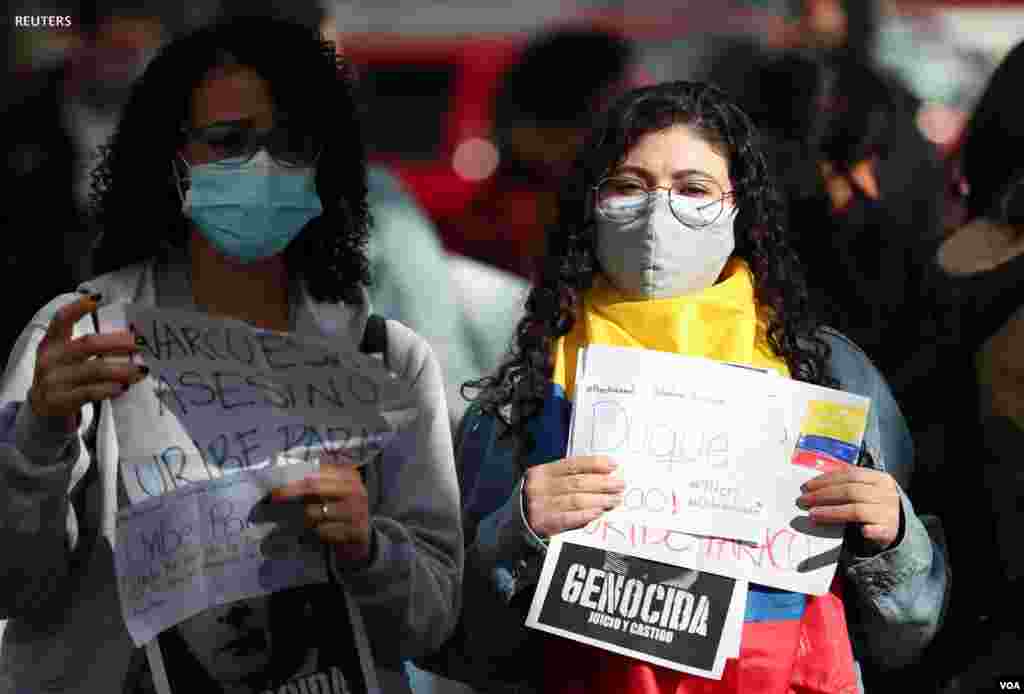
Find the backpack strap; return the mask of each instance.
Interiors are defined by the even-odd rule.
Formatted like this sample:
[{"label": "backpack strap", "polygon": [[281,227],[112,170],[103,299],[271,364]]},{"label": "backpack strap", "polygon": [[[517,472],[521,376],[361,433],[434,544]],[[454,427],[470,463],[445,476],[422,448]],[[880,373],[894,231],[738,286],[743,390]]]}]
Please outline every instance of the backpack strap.
[{"label": "backpack strap", "polygon": [[387,350],[387,332],[386,319],[379,315],[375,314],[371,314],[368,318],[364,331],[363,337],[359,347],[360,352],[368,354],[386,354]]}]

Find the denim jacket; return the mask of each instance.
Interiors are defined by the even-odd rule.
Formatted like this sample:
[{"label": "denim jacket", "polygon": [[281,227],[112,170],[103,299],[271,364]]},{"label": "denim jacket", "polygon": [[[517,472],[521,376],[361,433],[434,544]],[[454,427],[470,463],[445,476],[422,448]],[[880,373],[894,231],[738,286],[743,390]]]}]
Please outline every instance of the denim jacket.
[{"label": "denim jacket", "polygon": [[[454,639],[426,666],[487,692],[528,692],[535,679],[540,634],[523,626],[542,563],[546,545],[527,526],[521,502],[523,481],[513,441],[499,437],[501,423],[473,405],[464,419],[457,438],[456,456],[460,477],[467,549],[462,620]],[[892,547],[870,557],[855,554],[858,543],[847,538],[839,564],[847,583],[845,602],[855,658],[877,669],[896,668],[913,662],[931,641],[946,610],[950,573],[937,521],[916,515],[907,494],[913,467],[913,446],[906,423],[883,377],[855,344],[834,330],[824,329],[821,334],[832,350],[827,369],[842,390],[872,398],[861,461],[892,475],[899,485],[902,504],[902,535]]]}]

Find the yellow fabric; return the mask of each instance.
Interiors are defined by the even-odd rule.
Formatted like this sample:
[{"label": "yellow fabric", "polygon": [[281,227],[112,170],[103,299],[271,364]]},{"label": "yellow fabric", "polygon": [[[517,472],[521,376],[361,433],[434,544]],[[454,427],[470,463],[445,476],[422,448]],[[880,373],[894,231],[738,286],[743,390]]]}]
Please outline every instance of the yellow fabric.
[{"label": "yellow fabric", "polygon": [[584,294],[581,311],[570,333],[559,340],[554,351],[555,358],[553,380],[564,387],[569,398],[574,397],[577,354],[579,348],[591,344],[643,348],[773,369],[788,378],[789,372],[784,360],[773,353],[767,339],[767,321],[755,303],[752,273],[745,261],[734,257],[728,262],[716,284],[701,292],[668,299],[629,300],[602,277],[596,276],[594,286]]}]

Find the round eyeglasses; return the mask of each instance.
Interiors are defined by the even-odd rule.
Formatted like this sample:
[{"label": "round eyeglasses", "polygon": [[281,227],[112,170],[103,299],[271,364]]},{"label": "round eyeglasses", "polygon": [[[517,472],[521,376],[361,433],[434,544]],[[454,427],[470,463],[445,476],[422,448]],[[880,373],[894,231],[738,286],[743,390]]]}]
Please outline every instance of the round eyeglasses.
[{"label": "round eyeglasses", "polygon": [[283,166],[292,167],[315,166],[322,148],[315,138],[297,131],[286,122],[281,122],[269,129],[258,129],[249,126],[243,121],[217,123],[201,128],[183,128],[183,134],[192,142],[206,146],[208,156],[203,163],[215,163],[226,167],[242,165],[250,161],[261,148],[266,150],[273,159]]},{"label": "round eyeglasses", "polygon": [[610,221],[622,223],[629,223],[649,214],[661,190],[667,191],[669,206],[673,214],[680,223],[691,228],[702,228],[714,225],[730,206],[725,199],[735,196],[734,191],[725,191],[715,180],[705,177],[689,177],[679,180],[670,188],[646,186],[641,180],[629,177],[611,177],[601,180],[593,189],[595,196],[595,209],[600,216]]}]

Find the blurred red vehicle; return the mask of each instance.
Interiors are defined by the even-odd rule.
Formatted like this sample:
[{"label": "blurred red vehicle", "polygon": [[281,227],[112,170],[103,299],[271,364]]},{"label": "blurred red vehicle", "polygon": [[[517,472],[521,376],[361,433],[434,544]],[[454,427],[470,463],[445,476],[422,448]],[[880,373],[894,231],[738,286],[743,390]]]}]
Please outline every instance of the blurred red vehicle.
[{"label": "blurred red vehicle", "polygon": [[493,34],[452,37],[374,35],[348,35],[342,39],[346,56],[358,70],[362,96],[367,109],[366,134],[371,161],[388,165],[403,180],[430,216],[437,219],[455,214],[465,206],[494,169],[497,153],[490,141],[493,118],[493,102],[501,74],[515,60],[526,41],[527,36]]}]

